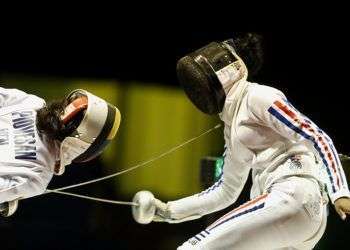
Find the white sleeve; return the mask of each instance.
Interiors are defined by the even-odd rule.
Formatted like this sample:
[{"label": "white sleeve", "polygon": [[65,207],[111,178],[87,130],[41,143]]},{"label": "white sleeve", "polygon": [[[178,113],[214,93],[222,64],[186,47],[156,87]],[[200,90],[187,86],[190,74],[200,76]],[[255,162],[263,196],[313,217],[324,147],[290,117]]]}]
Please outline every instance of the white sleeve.
[{"label": "white sleeve", "polygon": [[25,92],[15,89],[7,89],[0,87],[0,108],[9,106],[21,103],[24,99],[28,97],[28,93],[27,95]]},{"label": "white sleeve", "polygon": [[256,118],[258,122],[273,129],[282,136],[294,142],[298,142],[305,143],[319,158],[325,166],[329,180],[324,182],[327,184],[327,190],[332,202],[341,197],[350,197],[347,181],[337,152],[330,137],[308,118],[298,111],[286,98],[282,92],[272,88],[262,86],[260,90],[252,93],[248,98],[248,103],[252,116]]},{"label": "white sleeve", "polygon": [[222,176],[216,183],[206,190],[202,192],[179,200],[168,202],[168,207],[171,219],[183,220],[184,222],[188,216],[189,219],[197,218],[210,213],[224,209],[236,201],[242,190],[246,182],[249,175],[250,168],[246,166],[236,165],[232,164],[231,156],[225,150],[224,157],[224,164]]},{"label": "white sleeve", "polygon": [[35,196],[40,194],[44,192],[48,184],[44,181],[42,174],[34,172],[33,171],[24,169],[23,173],[9,176],[0,176],[0,203],[11,201],[18,199],[23,199]]}]

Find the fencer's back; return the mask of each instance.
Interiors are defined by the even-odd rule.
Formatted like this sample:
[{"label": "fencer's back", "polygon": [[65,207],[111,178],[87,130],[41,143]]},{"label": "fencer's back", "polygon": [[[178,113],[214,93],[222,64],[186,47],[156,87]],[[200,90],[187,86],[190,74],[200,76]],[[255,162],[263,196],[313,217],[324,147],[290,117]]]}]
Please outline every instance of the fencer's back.
[{"label": "fencer's back", "polygon": [[[39,135],[36,126],[36,120],[37,110],[45,105],[45,101],[37,96],[27,94],[18,90],[6,89],[0,88],[0,153],[1,157],[0,162],[0,177],[7,177],[1,182],[11,182],[12,179],[23,179],[23,181],[18,183],[23,183],[29,180],[37,183],[36,188],[40,187],[41,190],[32,190],[36,193],[45,190],[52,177],[52,172],[57,154],[57,148],[55,144],[48,141],[44,135]],[[6,193],[4,197],[0,197],[1,200],[6,199]],[[31,191],[27,190],[29,196]]]}]

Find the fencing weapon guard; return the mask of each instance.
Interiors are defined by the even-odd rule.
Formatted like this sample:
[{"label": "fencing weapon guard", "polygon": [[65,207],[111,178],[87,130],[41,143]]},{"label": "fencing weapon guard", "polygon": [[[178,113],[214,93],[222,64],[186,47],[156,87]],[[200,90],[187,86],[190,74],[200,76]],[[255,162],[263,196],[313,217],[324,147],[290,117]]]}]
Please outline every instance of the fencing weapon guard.
[{"label": "fencing weapon guard", "polygon": [[132,214],[135,221],[141,224],[149,224],[153,219],[155,214],[156,208],[156,207],[154,203],[154,196],[151,192],[147,191],[140,191],[135,194],[133,201],[135,203],[139,205],[137,206],[133,206],[132,209]]},{"label": "fencing weapon guard", "polygon": [[104,199],[93,197],[81,195],[60,191],[51,190],[51,192],[85,199],[114,204],[121,205],[127,205],[132,206],[132,214],[135,221],[141,224],[147,224],[151,223],[155,215],[156,207],[154,202],[155,198],[153,194],[149,191],[140,191],[136,193],[134,197],[132,202],[118,201]]}]

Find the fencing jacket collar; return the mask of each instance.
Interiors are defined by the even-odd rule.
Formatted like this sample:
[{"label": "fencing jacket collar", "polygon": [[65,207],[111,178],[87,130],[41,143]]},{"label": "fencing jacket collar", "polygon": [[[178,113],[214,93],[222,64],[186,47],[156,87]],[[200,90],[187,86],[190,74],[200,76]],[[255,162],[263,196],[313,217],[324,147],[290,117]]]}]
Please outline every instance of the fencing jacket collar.
[{"label": "fencing jacket collar", "polygon": [[238,112],[240,104],[244,95],[245,95],[247,87],[249,83],[245,80],[247,79],[242,79],[242,80],[232,86],[232,87],[227,94],[227,95],[223,109],[222,113],[219,114],[220,119],[224,122],[226,126],[230,126],[233,124]]}]

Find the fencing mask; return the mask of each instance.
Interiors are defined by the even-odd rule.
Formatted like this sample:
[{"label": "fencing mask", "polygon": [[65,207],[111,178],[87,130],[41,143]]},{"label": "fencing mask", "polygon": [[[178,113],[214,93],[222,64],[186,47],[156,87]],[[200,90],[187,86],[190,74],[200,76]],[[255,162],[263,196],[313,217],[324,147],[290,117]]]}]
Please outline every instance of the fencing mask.
[{"label": "fencing mask", "polygon": [[121,115],[118,109],[114,106],[100,98],[84,90],[76,90],[67,96],[67,105],[61,119],[65,127],[65,136],[60,145],[60,163],[55,168],[55,174],[59,175],[63,174],[66,165],[73,163],[71,162],[77,163],[89,161],[98,156],[115,136],[120,124]]},{"label": "fencing mask", "polygon": [[247,69],[243,61],[235,52],[233,39],[222,42],[213,42],[204,47],[193,52],[180,59],[177,64],[177,73],[178,79],[188,97],[197,108],[203,112],[210,115],[222,112],[226,96],[228,92],[234,84],[243,79],[246,80],[247,76]]}]

